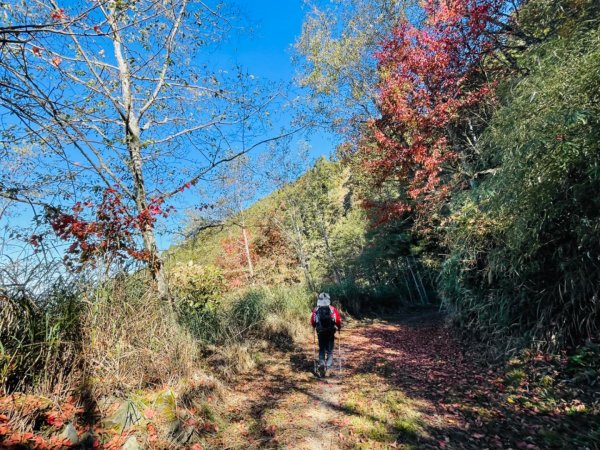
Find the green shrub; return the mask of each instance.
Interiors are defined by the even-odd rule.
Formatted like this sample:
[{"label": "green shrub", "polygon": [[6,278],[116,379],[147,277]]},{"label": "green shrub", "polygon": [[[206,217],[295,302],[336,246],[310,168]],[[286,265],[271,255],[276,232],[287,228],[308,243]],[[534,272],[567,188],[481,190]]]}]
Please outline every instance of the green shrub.
[{"label": "green shrub", "polygon": [[180,302],[186,303],[189,307],[198,309],[205,308],[209,309],[217,305],[221,299],[226,289],[226,281],[222,273],[221,269],[213,265],[203,265],[195,264],[190,261],[186,264],[178,263],[169,268],[169,284],[172,295]]},{"label": "green shrub", "polygon": [[447,242],[450,254],[442,268],[440,286],[445,304],[454,312],[460,323],[489,340],[514,345],[511,339],[497,339],[503,336],[549,348],[581,343],[600,334],[600,305],[598,301],[600,281],[600,147],[600,23],[597,10],[590,16],[592,2],[583,2],[587,20],[570,17],[568,28],[531,48],[519,61],[528,73],[514,78],[500,90],[499,106],[479,142],[483,161],[492,162],[495,174],[465,193],[454,198],[448,227]]},{"label": "green shrub", "polygon": [[[294,329],[295,324],[306,321],[310,310],[312,296],[303,285],[280,285],[274,288],[260,286],[252,287],[242,291],[237,291],[225,296],[217,308],[197,310],[184,305],[178,309],[181,322],[187,326],[194,336],[202,342],[209,344],[224,344],[238,343],[253,339],[268,338],[269,330],[273,331],[275,318],[279,328],[285,324]],[[289,334],[295,334],[295,330]]]}]

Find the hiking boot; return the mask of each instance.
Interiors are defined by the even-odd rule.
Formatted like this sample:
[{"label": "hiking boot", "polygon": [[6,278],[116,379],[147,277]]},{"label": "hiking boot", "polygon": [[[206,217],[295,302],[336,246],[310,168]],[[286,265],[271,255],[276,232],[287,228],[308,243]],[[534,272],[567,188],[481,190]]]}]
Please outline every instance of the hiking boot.
[{"label": "hiking boot", "polygon": [[325,377],[326,371],[326,367],[324,362],[322,361],[320,361],[317,370],[317,375],[322,378]]}]

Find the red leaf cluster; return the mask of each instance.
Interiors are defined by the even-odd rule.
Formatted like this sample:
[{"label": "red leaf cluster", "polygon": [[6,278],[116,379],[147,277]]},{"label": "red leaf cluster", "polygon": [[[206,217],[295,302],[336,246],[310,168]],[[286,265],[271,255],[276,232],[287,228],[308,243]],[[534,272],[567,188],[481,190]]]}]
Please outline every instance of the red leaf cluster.
[{"label": "red leaf cluster", "polygon": [[406,197],[390,207],[399,213],[418,208],[447,195],[448,189],[443,182],[444,167],[456,159],[457,155],[449,141],[448,129],[464,109],[474,105],[491,94],[491,86],[484,83],[470,83],[473,74],[490,45],[486,32],[494,16],[501,7],[501,0],[427,0],[422,3],[426,18],[418,26],[406,21],[401,23],[377,55],[381,77],[378,108],[382,118],[371,121],[369,129],[373,139],[360,146],[359,151],[365,169],[375,175],[378,183],[396,179],[403,184]]},{"label": "red leaf cluster", "polygon": [[236,288],[242,286],[248,279],[248,263],[245,246],[248,245],[248,250],[253,264],[256,263],[257,257],[252,240],[252,236],[248,230],[246,231],[247,244],[244,238],[243,231],[238,235],[231,235],[223,239],[220,244],[222,253],[217,259],[218,266],[223,269],[225,275],[228,281],[230,288]]},{"label": "red leaf cluster", "polygon": [[[71,242],[65,257],[68,265],[73,266],[77,263],[78,269],[87,263],[94,263],[98,258],[103,257],[126,259],[130,257],[137,260],[149,262],[151,257],[149,252],[138,247],[137,237],[142,232],[153,228],[158,216],[166,217],[175,209],[171,206],[164,207],[164,197],[152,198],[147,206],[137,214],[130,213],[121,196],[115,189],[109,188],[104,191],[101,202],[96,207],[90,200],[84,203],[78,202],[73,205],[71,214],[56,210],[48,211],[47,216],[52,229],[60,239]],[[92,215],[94,220],[83,218]]]},{"label": "red leaf cluster", "polygon": [[58,21],[63,20],[67,18],[67,16],[64,9],[55,9],[55,10],[51,12],[50,17],[53,19]]}]

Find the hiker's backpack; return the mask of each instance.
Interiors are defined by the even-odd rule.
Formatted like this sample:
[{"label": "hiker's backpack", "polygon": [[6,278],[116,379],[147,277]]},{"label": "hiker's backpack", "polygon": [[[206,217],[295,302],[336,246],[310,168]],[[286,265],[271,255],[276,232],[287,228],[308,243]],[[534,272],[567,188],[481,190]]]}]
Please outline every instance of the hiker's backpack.
[{"label": "hiker's backpack", "polygon": [[317,333],[321,333],[334,331],[335,325],[335,321],[330,306],[322,306],[317,309],[315,316],[315,320],[316,328]]}]

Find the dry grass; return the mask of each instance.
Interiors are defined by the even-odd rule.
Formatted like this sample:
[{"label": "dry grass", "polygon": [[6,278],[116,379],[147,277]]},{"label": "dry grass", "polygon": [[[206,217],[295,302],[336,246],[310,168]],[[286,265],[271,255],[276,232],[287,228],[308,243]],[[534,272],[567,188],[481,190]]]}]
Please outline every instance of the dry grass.
[{"label": "dry grass", "polygon": [[259,342],[245,343],[232,343],[225,346],[210,346],[211,354],[208,356],[207,361],[213,371],[225,379],[231,381],[238,375],[247,373],[255,369],[259,361],[259,352],[261,347]]},{"label": "dry grass", "polygon": [[150,289],[137,298],[116,287],[110,295],[91,304],[87,310],[83,322],[83,356],[86,363],[86,372],[89,380],[99,394],[121,392],[152,386],[173,385],[180,379],[192,376],[198,367],[199,354],[196,342],[190,334],[179,325],[176,315],[168,304],[159,299]]},{"label": "dry grass", "polygon": [[77,325],[78,313],[72,298],[67,297],[59,304],[48,301],[38,304],[28,298],[12,299],[0,293],[0,391],[5,393],[18,391],[60,396],[68,392],[78,379],[77,368],[81,366],[79,333]]},{"label": "dry grass", "polygon": [[301,342],[307,340],[310,336],[310,331],[307,325],[307,318],[290,317],[282,316],[277,314],[273,314],[266,317],[262,330],[266,339],[276,347],[282,350],[291,350],[295,342]]}]

